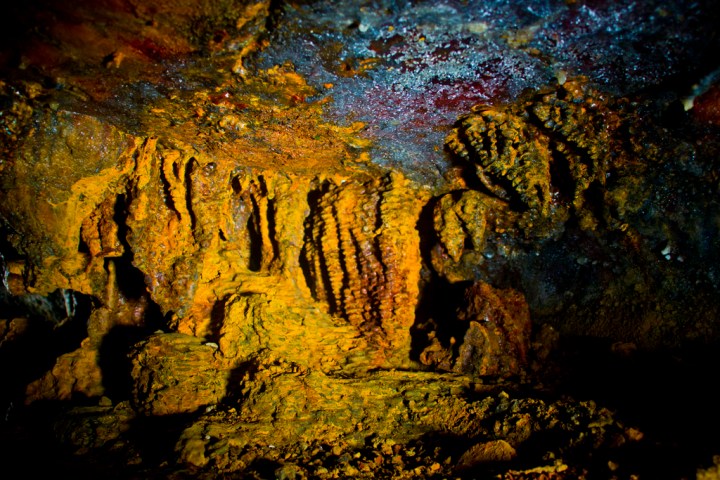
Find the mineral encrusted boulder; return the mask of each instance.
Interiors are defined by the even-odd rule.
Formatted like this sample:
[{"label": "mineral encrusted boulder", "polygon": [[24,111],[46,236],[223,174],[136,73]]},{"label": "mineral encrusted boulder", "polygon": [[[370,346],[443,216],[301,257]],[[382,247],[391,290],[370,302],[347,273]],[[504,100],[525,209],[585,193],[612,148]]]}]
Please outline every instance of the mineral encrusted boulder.
[{"label": "mineral encrusted boulder", "polygon": [[220,368],[215,358],[216,346],[203,343],[200,338],[179,334],[160,334],[153,335],[138,345],[132,355],[132,371],[133,385],[132,394],[133,406],[141,413],[148,415],[165,415],[183,413],[191,413],[206,405],[218,403],[226,394],[227,379],[224,371]]}]

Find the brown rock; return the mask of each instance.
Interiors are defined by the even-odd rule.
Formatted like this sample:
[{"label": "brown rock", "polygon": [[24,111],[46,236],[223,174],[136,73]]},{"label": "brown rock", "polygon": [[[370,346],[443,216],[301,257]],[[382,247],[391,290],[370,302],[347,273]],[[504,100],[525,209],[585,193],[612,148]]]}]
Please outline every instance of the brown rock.
[{"label": "brown rock", "polygon": [[531,329],[529,309],[524,297],[521,293],[511,289],[496,289],[483,282],[477,282],[466,291],[467,308],[460,315],[461,319],[469,321],[469,326],[459,350],[454,369],[459,372],[471,373],[478,376],[495,375],[505,377],[521,373],[527,359]]},{"label": "brown rock", "polygon": [[692,111],[694,117],[703,122],[716,125],[720,125],[720,85],[717,84],[712,86],[705,92],[695,99]]},{"label": "brown rock", "polygon": [[479,376],[492,376],[504,378],[521,374],[526,365],[531,331],[531,323],[528,305],[523,295],[514,289],[497,289],[484,282],[477,282],[466,290],[464,306],[458,315],[459,320],[467,323],[467,329],[459,346],[454,345],[458,340],[452,340],[447,347],[431,334],[431,343],[420,354],[421,361],[428,365],[434,365],[442,369]]}]

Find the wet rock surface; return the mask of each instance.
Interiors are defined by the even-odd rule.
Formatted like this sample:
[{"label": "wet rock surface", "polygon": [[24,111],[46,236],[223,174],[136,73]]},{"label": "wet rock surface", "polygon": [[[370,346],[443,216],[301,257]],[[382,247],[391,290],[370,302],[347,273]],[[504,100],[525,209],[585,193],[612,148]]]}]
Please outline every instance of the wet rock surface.
[{"label": "wet rock surface", "polygon": [[712,2],[332,2],[58,2],[50,0],[12,7],[15,21],[4,29],[0,63],[0,454],[4,465],[21,467],[28,476],[64,473],[83,478],[715,478],[720,451],[713,379],[717,369],[720,140],[717,117],[717,11]]}]

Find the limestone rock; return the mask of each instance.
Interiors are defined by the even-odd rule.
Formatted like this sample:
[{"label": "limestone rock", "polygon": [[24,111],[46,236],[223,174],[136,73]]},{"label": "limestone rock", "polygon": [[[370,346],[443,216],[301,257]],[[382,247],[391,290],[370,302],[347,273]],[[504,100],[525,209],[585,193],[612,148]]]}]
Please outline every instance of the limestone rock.
[{"label": "limestone rock", "polygon": [[226,372],[220,369],[218,363],[215,359],[216,346],[205,344],[202,339],[186,335],[172,333],[168,334],[158,333],[137,345],[132,355],[133,405],[139,412],[148,415],[166,415],[193,412],[204,406],[217,403],[225,396],[227,383]]},{"label": "limestone rock", "polygon": [[[271,356],[268,352],[257,357],[237,370],[234,376],[240,382],[231,384],[230,389],[238,391],[232,399],[241,400],[232,407],[220,407],[202,415],[183,432],[176,447],[182,460],[194,466],[214,465],[223,470],[234,471],[252,461],[259,450],[270,448],[285,449],[298,443],[331,445],[343,442],[359,448],[371,437],[394,439],[397,443],[420,437],[425,432],[438,430],[457,435],[474,436],[482,431],[482,422],[487,405],[470,403],[459,395],[469,385],[466,378],[443,374],[412,372],[381,371],[358,378],[338,378],[302,368]],[[249,450],[253,455],[242,455]]]}]

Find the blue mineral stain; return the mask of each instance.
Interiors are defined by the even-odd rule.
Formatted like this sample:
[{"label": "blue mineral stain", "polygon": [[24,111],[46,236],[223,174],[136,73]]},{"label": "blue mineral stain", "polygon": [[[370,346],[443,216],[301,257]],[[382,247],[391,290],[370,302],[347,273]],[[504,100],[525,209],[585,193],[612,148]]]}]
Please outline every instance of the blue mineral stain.
[{"label": "blue mineral stain", "polygon": [[308,101],[327,100],[325,114],[328,120],[341,124],[361,121],[367,126],[362,134],[373,140],[372,162],[401,170],[416,179],[431,183],[440,179],[448,164],[443,148],[444,137],[456,118],[476,104],[496,104],[514,100],[526,89],[535,89],[570,76],[585,75],[614,94],[625,95],[660,84],[681,74],[690,75],[702,71],[701,60],[709,49],[707,43],[719,42],[704,16],[707,6],[700,2],[650,0],[623,2],[597,0],[557,1],[541,0],[521,1],[369,1],[347,0],[336,2],[317,2],[284,5],[276,17],[276,28],[271,30],[269,46],[254,59],[258,68],[290,63],[319,93]]}]

